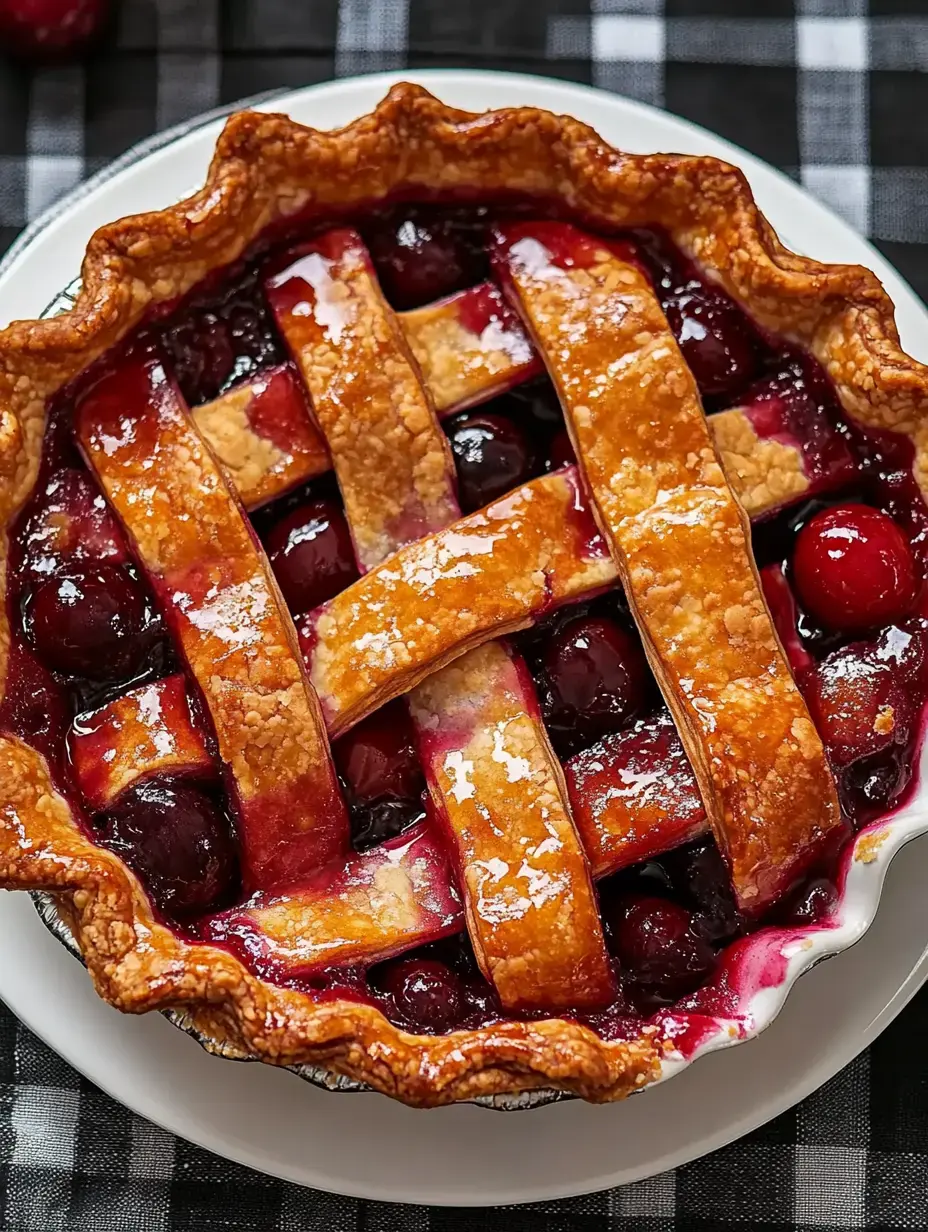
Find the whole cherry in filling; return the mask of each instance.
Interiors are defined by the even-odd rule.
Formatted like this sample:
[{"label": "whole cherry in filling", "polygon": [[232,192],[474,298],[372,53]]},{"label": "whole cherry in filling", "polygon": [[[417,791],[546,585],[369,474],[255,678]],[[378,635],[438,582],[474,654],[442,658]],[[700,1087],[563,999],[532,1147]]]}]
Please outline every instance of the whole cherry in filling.
[{"label": "whole cherry in filling", "polygon": [[396,699],[362,721],[333,745],[333,753],[339,773],[345,782],[351,811],[353,845],[360,851],[388,840],[423,816],[422,797],[424,781],[420,762],[415,749],[412,729],[405,703]]},{"label": "whole cherry in filling", "polygon": [[480,508],[524,482],[530,477],[534,464],[534,453],[524,430],[511,419],[497,414],[468,412],[454,418],[446,427],[457,469],[459,501],[462,512],[468,513]]},{"label": "whole cherry in filling", "polygon": [[833,652],[815,666],[802,683],[810,711],[835,764],[845,766],[862,757],[873,756],[907,740],[915,709],[915,693],[924,671],[924,645],[922,632],[890,627],[873,641],[852,643]]},{"label": "whole cherry in filling", "polygon": [[100,820],[101,843],[117,853],[139,875],[157,905],[169,916],[181,917],[201,911],[223,899],[236,881],[236,858],[228,822],[212,798],[201,787],[175,779],[146,780],[126,788],[115,807]]},{"label": "whole cherry in filling", "polygon": [[131,574],[121,566],[99,563],[54,576],[36,586],[24,603],[24,628],[37,654],[46,666],[65,675],[98,681],[128,679],[143,663],[151,644],[151,614],[145,592]]},{"label": "whole cherry in filling", "polygon": [[278,584],[291,612],[302,615],[330,599],[353,582],[358,576],[350,535],[343,511],[334,501],[320,499],[299,506],[292,510],[275,525],[266,536],[265,546]]},{"label": "whole cherry in filling", "polygon": [[746,315],[722,288],[707,283],[681,255],[674,252],[657,234],[641,232],[636,237],[654,277],[656,292],[671,329],[702,394],[707,397],[720,398],[733,394],[753,378],[758,367],[758,340]]},{"label": "whole cherry in filling", "polygon": [[692,913],[680,904],[661,897],[630,895],[607,905],[606,918],[614,950],[623,970],[623,983],[642,1009],[673,1002],[703,984],[713,972],[717,960],[715,951],[696,926]]},{"label": "whole cherry in filling", "polygon": [[193,405],[212,399],[229,386],[283,357],[259,283],[259,272],[253,269],[242,272],[215,295],[206,297],[203,301],[183,306],[164,331],[164,341],[173,363],[174,372],[186,400]]},{"label": "whole cherry in filling", "polygon": [[892,625],[872,641],[854,642],[833,652],[815,666],[801,682],[809,710],[825,744],[847,802],[852,811],[859,806],[886,806],[896,801],[911,777],[911,744],[926,672],[925,633],[919,622],[910,622],[904,629]]},{"label": "whole cherry in filling", "polygon": [[903,620],[912,610],[919,586],[913,553],[902,531],[885,513],[861,504],[845,504],[821,511],[804,526],[797,537],[792,565],[794,582],[801,604],[826,628],[837,633],[851,633]]},{"label": "whole cherry in filling", "polygon": [[367,231],[367,242],[382,288],[395,309],[404,310],[415,308],[482,281],[486,276],[486,262],[480,233],[476,236],[453,215],[429,210],[404,209],[387,215]]},{"label": "whole cherry in filling", "polygon": [[574,741],[592,741],[624,724],[646,705],[650,690],[649,670],[640,643],[617,622],[607,616],[587,615],[568,621],[554,632],[542,651],[542,663],[551,690],[545,701],[546,721],[553,733]]},{"label": "whole cherry in filling", "polygon": [[390,1000],[398,1018],[412,1028],[437,1033],[448,1030],[460,1021],[467,1007],[465,990],[458,975],[442,962],[424,958],[409,958],[385,965],[376,976],[376,984]]},{"label": "whole cherry in filling", "polygon": [[700,935],[715,944],[732,939],[744,931],[745,923],[735,900],[730,873],[714,840],[709,840],[688,844],[660,856],[660,864],[668,875],[674,892],[695,909],[694,927]]}]

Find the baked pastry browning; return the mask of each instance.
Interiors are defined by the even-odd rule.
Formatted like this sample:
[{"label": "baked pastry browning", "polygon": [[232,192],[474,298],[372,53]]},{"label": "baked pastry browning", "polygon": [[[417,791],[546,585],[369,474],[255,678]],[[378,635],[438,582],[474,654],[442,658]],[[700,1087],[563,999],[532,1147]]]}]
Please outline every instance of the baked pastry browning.
[{"label": "baked pastry browning", "polygon": [[[834,863],[803,872],[824,841],[842,834],[821,734],[855,825],[900,800],[912,766],[926,646],[916,604],[928,524],[924,368],[900,352],[889,300],[867,270],[819,265],[781,247],[736,170],[709,158],[621,155],[578,121],[527,108],[474,117],[401,85],[372,114],[335,133],[314,132],[281,116],[243,113],[226,124],[203,191],[174,207],[106,226],[90,242],[73,311],[0,331],[0,515],[7,600],[0,611],[0,885],[54,891],[101,996],[129,1013],[172,1008],[218,1053],[332,1070],[418,1106],[549,1087],[599,1101],[623,1098],[711,1042],[754,1031],[756,1009],[740,976],[771,901],[784,927],[802,928]],[[789,551],[762,558],[780,633],[820,734],[791,681],[753,572],[746,520],[774,519],[755,539],[775,538],[811,494],[842,500],[845,517],[899,569],[879,594],[875,569],[839,566],[816,592],[820,541],[802,525],[811,563],[803,575]],[[835,591],[847,623],[831,656],[806,637],[809,610],[831,616]],[[543,368],[553,373],[579,456],[575,464]],[[662,710],[635,631],[636,621],[675,717]],[[500,265],[486,260],[490,225],[507,230]],[[869,492],[862,512],[846,502],[862,468]],[[547,253],[540,262],[513,259],[524,239]],[[331,589],[305,588],[307,557]],[[741,912],[709,824],[731,864]]]},{"label": "baked pastry browning", "polygon": [[540,478],[432,536],[409,544],[307,618],[301,626],[301,644],[331,734],[340,734],[387,700],[407,691],[431,672],[485,641],[525,627],[550,606],[600,591],[617,580],[614,565],[583,502],[574,468]]},{"label": "baked pastry browning", "polygon": [[[410,709],[436,811],[448,828],[457,858],[467,921],[479,964],[508,1010],[603,1006],[616,991],[605,948],[587,863],[571,819],[561,776],[538,714],[530,679],[499,642],[468,653],[410,693]],[[359,237],[351,232],[326,233],[311,252],[271,282],[271,299],[281,331],[308,381],[316,417],[328,439],[360,565],[371,566],[423,534],[428,522],[453,522],[458,516],[449,448],[414,367],[407,361],[405,341],[381,295]],[[363,382],[352,377],[361,351],[373,346],[363,369],[378,374]],[[313,287],[293,291],[295,272]]]},{"label": "baked pastry browning", "polygon": [[211,716],[241,829],[244,881],[250,889],[297,879],[346,850],[348,823],[329,754],[319,704],[304,675],[292,627],[284,614],[273,578],[217,465],[196,432],[178,394],[157,361],[129,358],[93,386],[75,410],[75,433],[146,569]]},{"label": "baked pastry browning", "polygon": [[653,669],[676,722],[697,777],[710,823],[730,862],[736,895],[745,910],[761,910],[781,894],[841,820],[837,795],[820,740],[788,668],[764,602],[750,548],[747,521],[723,475],[701,407],[698,390],[648,283],[640,269],[563,223],[506,226],[498,232],[498,259],[506,280],[548,363],[592,498],[594,513],[612,551]]},{"label": "baked pastry browning", "polygon": [[418,727],[426,774],[459,854],[465,885],[465,911],[478,962],[499,993],[503,1006],[510,1010],[593,1008],[610,1003],[616,991],[607,959],[588,865],[568,810],[560,771],[536,711],[525,712],[533,690],[523,668],[496,642],[471,652],[418,686],[410,696],[411,713]]},{"label": "baked pastry browning", "polygon": [[186,681],[182,675],[173,675],[131,691],[97,710],[77,716],[70,734],[69,751],[82,796],[90,808],[101,811],[111,806],[129,785],[154,775],[175,773],[208,775],[215,764],[203,733],[192,721],[186,691]]},{"label": "baked pastry browning", "polygon": [[[245,506],[250,510],[304,482],[326,472],[332,466],[323,437],[310,417],[304,395],[292,367],[285,365],[236,388],[193,411],[197,426],[226,467]],[[442,416],[488,399],[537,375],[543,366],[511,309],[501,310],[502,294],[493,284],[483,284],[422,309],[396,314],[437,412]],[[849,482],[854,469],[853,458],[839,431],[822,416],[811,422],[797,422],[774,401],[762,405],[731,408],[710,417],[709,428],[732,489],[752,518],[764,516],[804,496],[829,491]]]},{"label": "baked pastry browning", "polygon": [[433,413],[402,334],[381,297],[361,238],[351,231],[328,232],[268,283],[269,299],[310,394],[318,422],[330,446],[353,533],[358,563],[365,570],[380,563],[398,547],[454,520],[458,511],[454,500],[450,451],[441,432],[433,427]]}]

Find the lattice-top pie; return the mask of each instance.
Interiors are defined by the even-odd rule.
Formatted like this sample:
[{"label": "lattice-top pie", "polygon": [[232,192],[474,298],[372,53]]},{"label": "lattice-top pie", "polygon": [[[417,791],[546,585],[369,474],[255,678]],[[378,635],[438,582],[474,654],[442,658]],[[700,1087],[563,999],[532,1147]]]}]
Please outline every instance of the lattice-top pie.
[{"label": "lattice-top pie", "polygon": [[577,121],[529,109],[474,116],[448,109],[418,87],[398,86],[373,113],[338,133],[313,132],[280,116],[244,113],[228,121],[203,191],[174,208],[106,226],[90,241],[77,307],[54,320],[16,323],[0,335],[0,487],[7,564],[0,719],[0,876],[4,885],[55,890],[100,993],[120,1009],[182,1008],[214,1048],[284,1064],[315,1062],[418,1105],[545,1086],[610,1100],[651,1081],[699,1018],[724,1013],[746,933],[826,919],[835,902],[834,861],[854,827],[896,805],[908,788],[925,684],[926,372],[899,351],[890,302],[870,272],[822,265],[785,251],[758,211],[739,172],[710,158],[620,155]]}]

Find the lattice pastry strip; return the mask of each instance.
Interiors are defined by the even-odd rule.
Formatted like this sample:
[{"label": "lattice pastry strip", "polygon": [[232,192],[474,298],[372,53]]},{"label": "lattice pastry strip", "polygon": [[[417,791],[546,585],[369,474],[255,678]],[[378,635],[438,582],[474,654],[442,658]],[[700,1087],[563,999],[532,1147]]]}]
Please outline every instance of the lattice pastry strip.
[{"label": "lattice pastry strip", "polygon": [[465,880],[464,904],[479,966],[487,972],[508,1009],[560,1009],[602,1005],[614,989],[601,946],[590,946],[591,916],[588,865],[565,805],[566,792],[557,761],[540,735],[541,721],[536,707],[529,711],[533,689],[523,664],[511,658],[502,642],[492,642],[466,654],[416,687],[409,696],[410,712],[417,727],[426,775],[447,818]]},{"label": "lattice pastry strip", "polygon": [[214,769],[214,758],[200,729],[191,719],[185,676],[177,674],[134,689],[95,711],[77,716],[70,735],[69,746],[71,759],[83,797],[90,808],[96,811],[104,811],[113,805],[122,791],[139,780],[160,774],[207,775]]},{"label": "lattice pastry strip", "polygon": [[91,388],[74,411],[77,438],[150,580],[213,722],[231,801],[238,817],[246,891],[295,879],[344,852],[348,843],[348,816],[338,788],[319,704],[305,675],[291,625],[269,567],[222,472],[195,429],[178,392],[157,361],[131,357]]},{"label": "lattice pastry strip", "polygon": [[286,894],[261,893],[248,903],[202,921],[201,929],[204,939],[226,942],[247,958],[262,958],[266,967],[279,976],[311,975],[324,967],[388,958],[422,943],[460,932],[464,925],[463,910],[448,867],[444,849],[432,825],[421,825],[367,852],[349,857],[344,863],[312,874],[301,883],[298,892]]},{"label": "lattice pastry strip", "polygon": [[[435,304],[396,315],[438,413],[443,415],[486,400],[538,373],[542,367],[523,329],[492,283],[470,288]],[[195,409],[194,420],[233,478],[244,504],[251,509],[330,468],[331,463],[324,439],[307,414],[304,394],[293,370],[286,364]],[[841,436],[824,416],[804,430],[775,402],[735,408],[711,416],[709,426],[732,489],[751,516],[760,516],[799,498],[838,487],[852,476],[855,463]]]},{"label": "lattice pastry strip", "polygon": [[721,471],[694,382],[649,285],[639,269],[565,224],[524,224],[499,228],[497,259],[555,381],[600,527],[608,540],[649,657],[693,765],[712,827],[730,862],[737,899],[748,910],[763,908],[788,886],[822,838],[841,822],[836,793],[821,743],[789,671],[762,596],[750,548],[747,521]]},{"label": "lattice pastry strip", "polygon": [[267,285],[268,297],[279,321],[286,321],[286,339],[320,418],[324,406],[364,407],[364,415],[343,414],[321,423],[334,460],[360,567],[367,570],[381,563],[400,544],[416,539],[453,521],[459,513],[448,478],[453,472],[449,446],[442,432],[433,430],[433,411],[410,356],[405,339],[392,314],[380,308],[372,266],[359,236],[348,230],[327,232]]},{"label": "lattice pastry strip", "polygon": [[[437,810],[453,836],[459,856],[469,926],[479,962],[507,1008],[530,1009],[607,1003],[615,993],[589,870],[567,806],[560,771],[541,721],[527,673],[519,671],[503,645],[494,643],[463,657],[410,695],[410,710],[422,744],[427,779]],[[370,565],[421,535],[425,507],[451,522],[458,516],[450,451],[391,312],[382,297],[359,239],[350,232],[330,233],[273,281],[269,296],[282,333],[307,381],[316,419],[329,445],[360,559]],[[366,370],[378,365],[386,380],[351,380],[348,374]]]},{"label": "lattice pastry strip", "polygon": [[408,545],[302,621],[300,632],[304,653],[331,734],[338,735],[383,703],[409,688],[463,652],[490,639],[526,627],[552,606],[601,591],[617,581],[615,567],[582,498],[576,469],[572,467],[538,479],[430,537]]}]

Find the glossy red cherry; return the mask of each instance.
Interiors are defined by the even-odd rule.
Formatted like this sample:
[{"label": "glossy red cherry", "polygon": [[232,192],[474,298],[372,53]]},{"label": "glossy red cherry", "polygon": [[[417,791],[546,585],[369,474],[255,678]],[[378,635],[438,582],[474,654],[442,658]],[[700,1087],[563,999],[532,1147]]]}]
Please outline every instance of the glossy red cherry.
[{"label": "glossy red cherry", "polygon": [[479,509],[523,483],[530,477],[534,462],[533,451],[524,431],[510,419],[496,414],[467,413],[452,420],[446,427],[456,465],[460,506],[464,514]]},{"label": "glossy red cherry", "polygon": [[360,722],[332,746],[337,766],[354,800],[364,802],[386,795],[407,798],[420,795],[423,782],[422,770],[416,750],[411,722],[404,702],[397,700],[389,703]]},{"label": "glossy red cherry", "polygon": [[236,859],[228,822],[212,799],[196,785],[166,779],[143,781],[126,789],[115,808],[101,820],[101,841],[134,869],[149,890],[155,902],[169,915],[180,916],[203,910],[219,901],[233,885],[236,874]]},{"label": "glossy red cherry", "polygon": [[815,666],[802,682],[810,713],[836,766],[843,767],[862,759],[884,754],[909,741],[925,668],[925,645],[919,633],[892,627],[874,641],[852,643],[833,652]]},{"label": "glossy red cherry", "polygon": [[542,661],[550,688],[550,696],[546,703],[546,720],[558,733],[584,740],[595,739],[627,722],[645,705],[649,690],[649,674],[641,644],[616,622],[605,616],[583,616],[567,622],[554,633],[543,650]]},{"label": "glossy red cherry", "polygon": [[453,216],[413,209],[396,212],[368,233],[368,245],[384,293],[396,309],[405,310],[421,306],[481,281],[485,274],[485,259],[478,246],[470,244],[465,230],[457,226]]},{"label": "glossy red cherry", "polygon": [[43,58],[55,58],[78,52],[88,45],[102,30],[110,11],[110,0],[0,0],[0,49],[28,57]]},{"label": "glossy red cherry", "polygon": [[101,563],[53,577],[37,586],[26,601],[24,613],[25,630],[38,656],[49,668],[65,675],[97,681],[127,679],[141,666],[151,646],[150,613],[146,595],[136,580],[123,567]]},{"label": "glossy red cherry", "polygon": [[636,997],[647,1003],[669,1003],[698,987],[711,975],[716,963],[716,955],[711,945],[695,928],[692,914],[681,905],[663,898],[640,896],[631,896],[616,903],[608,918],[616,955]]},{"label": "glossy red cherry", "polygon": [[357,579],[358,575],[348,526],[342,509],[333,501],[317,500],[294,509],[272,528],[266,538],[266,549],[276,578],[288,607],[295,614],[308,612],[333,597]]},{"label": "glossy red cherry", "polygon": [[847,504],[824,510],[811,519],[798,534],[793,559],[793,579],[800,601],[809,613],[829,630],[840,633],[855,632],[903,620],[912,610],[919,589],[916,568],[910,545],[897,525],[883,512],[860,504]]},{"label": "glossy red cherry", "polygon": [[409,958],[384,966],[379,978],[380,987],[391,999],[400,1018],[414,1030],[438,1033],[449,1030],[461,1019],[465,1004],[464,989],[458,976],[445,964],[435,960]]}]

